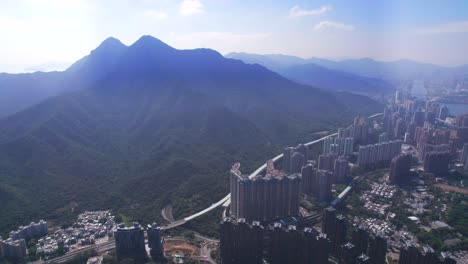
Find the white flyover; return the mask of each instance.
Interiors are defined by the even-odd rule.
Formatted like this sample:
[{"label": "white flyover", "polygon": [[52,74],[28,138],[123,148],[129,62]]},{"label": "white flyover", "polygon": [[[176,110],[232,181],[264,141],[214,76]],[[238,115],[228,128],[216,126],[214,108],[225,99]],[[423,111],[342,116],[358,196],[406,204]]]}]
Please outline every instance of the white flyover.
[{"label": "white flyover", "polygon": [[[180,220],[178,220],[173,223],[163,227],[165,229],[169,229],[185,224],[185,223],[205,214],[220,206],[226,207],[230,205],[230,193],[223,198],[217,202],[213,204],[207,208],[199,212],[184,218]],[[339,133],[334,133],[313,141],[309,142],[304,145],[309,146],[319,143],[329,137],[334,137]],[[256,170],[251,174],[250,173],[249,178],[253,178],[266,169],[267,164],[265,163]],[[271,159],[273,160],[273,162],[277,161],[283,157],[283,153]],[[374,118],[383,114],[384,113],[378,113],[367,117],[370,119]]]}]

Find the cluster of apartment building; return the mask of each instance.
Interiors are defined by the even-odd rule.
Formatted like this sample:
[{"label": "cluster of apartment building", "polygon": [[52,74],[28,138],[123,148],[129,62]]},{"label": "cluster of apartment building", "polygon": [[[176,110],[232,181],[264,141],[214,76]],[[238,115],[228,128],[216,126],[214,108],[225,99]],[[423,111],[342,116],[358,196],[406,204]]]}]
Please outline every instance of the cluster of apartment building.
[{"label": "cluster of apartment building", "polygon": [[402,140],[391,141],[363,146],[359,147],[357,164],[360,166],[365,166],[375,164],[382,162],[390,161],[394,157],[401,153]]},{"label": "cluster of apartment building", "polygon": [[354,143],[354,138],[352,137],[348,137],[344,138],[340,137],[329,137],[324,139],[323,148],[323,154],[327,154],[346,155],[344,156],[350,155],[353,153]]},{"label": "cluster of apartment building", "polygon": [[367,118],[361,116],[357,116],[354,120],[353,124],[346,128],[340,128],[338,131],[338,138],[352,138],[358,142],[366,142],[368,138],[368,136],[369,126],[367,122]]},{"label": "cluster of apartment building", "polygon": [[26,226],[20,226],[17,230],[13,231],[10,232],[10,236],[13,240],[17,240],[21,239],[28,240],[32,238],[42,237],[43,236],[47,235],[48,231],[48,226],[46,221],[42,220],[40,220],[40,221],[36,223],[32,222],[28,225]]},{"label": "cluster of apartment building", "polygon": [[38,238],[47,235],[48,231],[48,226],[46,221],[41,220],[37,223],[33,222],[26,226],[20,226],[17,230],[11,231],[8,239],[4,240],[0,237],[0,259],[5,259],[14,262],[21,262],[25,258],[27,254],[27,250],[26,241],[27,241],[33,238]]},{"label": "cluster of apartment building", "polygon": [[371,234],[367,228],[360,226],[353,228],[351,241],[347,241],[348,224],[346,218],[342,215],[336,214],[334,207],[329,207],[324,210],[322,218],[322,232],[325,233],[331,242],[331,251],[340,261],[340,263],[367,263],[382,264],[387,262],[385,258],[387,249],[386,239],[380,235]]},{"label": "cluster of apartment building", "polygon": [[451,160],[451,155],[449,152],[445,151],[440,152],[436,151],[432,151],[434,152],[429,152],[425,154],[424,163],[424,171],[430,172],[433,173],[438,176],[446,176],[448,172],[450,160]]},{"label": "cluster of apartment building", "polygon": [[327,201],[331,196],[332,183],[342,183],[347,176],[349,169],[349,165],[347,159],[343,156],[338,156],[333,153],[319,155],[318,166],[314,166],[312,161],[308,160],[308,148],[301,144],[296,147],[291,147],[285,148],[281,163],[282,170],[276,169],[273,160],[267,161],[266,168],[266,172],[264,176],[259,174],[252,178],[240,172],[238,163],[235,164],[231,170],[230,181],[231,203],[230,211],[231,215],[237,218],[243,218],[249,221],[270,221],[289,216],[297,216],[299,211],[299,201],[301,193],[311,196],[316,197],[318,201]]},{"label": "cluster of apartment building", "polygon": [[103,211],[87,211],[79,214],[76,222],[71,225],[73,226],[63,229],[59,229],[47,236],[39,239],[37,245],[37,254],[47,259],[59,255],[59,246],[62,246],[65,252],[77,247],[91,245],[96,243],[96,240],[103,239],[113,235],[113,230],[115,226],[114,218],[110,212],[110,211],[105,210]]},{"label": "cluster of apartment building", "polygon": [[[130,258],[143,260],[148,258],[145,246],[145,230],[138,222],[134,222],[132,226],[128,227],[123,224],[119,225],[114,233],[116,254],[119,259]],[[155,222],[147,227],[146,231],[148,240],[148,245],[150,249],[150,253],[153,260],[158,260],[164,257],[164,240],[161,234],[161,229]]]},{"label": "cluster of apartment building", "polygon": [[250,224],[244,219],[238,219],[226,218],[221,222],[220,235],[220,249],[222,262],[226,264],[236,264],[240,263],[257,264],[261,264],[265,261],[272,264],[296,263],[301,264],[311,263],[324,264],[328,263],[330,243],[326,235],[311,228],[299,229],[293,225],[283,225],[280,223],[264,226],[255,221]]}]

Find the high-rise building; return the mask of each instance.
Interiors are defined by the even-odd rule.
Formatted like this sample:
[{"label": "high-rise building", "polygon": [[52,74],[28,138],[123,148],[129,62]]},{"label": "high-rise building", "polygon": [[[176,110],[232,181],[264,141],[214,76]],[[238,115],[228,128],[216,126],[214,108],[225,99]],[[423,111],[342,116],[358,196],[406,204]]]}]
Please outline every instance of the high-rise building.
[{"label": "high-rise building", "polygon": [[459,144],[461,144],[468,143],[468,127],[458,127],[456,130],[456,137],[458,140]]},{"label": "high-rise building", "polygon": [[408,180],[411,167],[412,160],[412,156],[409,154],[399,154],[399,155],[393,158],[390,165],[389,182],[392,184],[401,184],[407,182]]},{"label": "high-rise building", "polygon": [[389,141],[389,136],[387,132],[384,132],[380,134],[379,137],[378,142],[381,143]]},{"label": "high-rise building", "polygon": [[397,141],[392,141],[359,147],[358,157],[357,164],[360,166],[364,166],[381,162],[386,161],[390,161],[394,157],[401,153],[402,140],[395,140]]},{"label": "high-rise building", "polygon": [[148,225],[147,229],[148,245],[150,249],[150,254],[152,258],[156,260],[164,257],[164,243],[163,239],[161,235],[161,228],[155,223],[151,224],[153,225]]},{"label": "high-rise building", "polygon": [[322,224],[322,232],[325,233],[331,242],[331,249],[333,253],[338,255],[340,251],[341,247],[344,243],[346,238],[346,220],[344,216],[340,215],[336,215],[335,209],[332,207],[328,207],[323,211]]},{"label": "high-rise building", "polygon": [[333,174],[331,171],[321,170],[317,170],[316,173],[316,181],[317,191],[315,195],[320,202],[328,200],[331,196],[331,189]]},{"label": "high-rise building", "polygon": [[435,145],[426,143],[425,143],[418,144],[418,148],[417,146],[419,156],[419,160],[424,162],[425,158],[427,153],[432,152],[450,152],[451,148],[450,149],[450,145],[446,144]]},{"label": "high-rise building", "polygon": [[406,132],[404,136],[404,143],[406,144],[410,144],[411,142],[411,137],[410,133]]},{"label": "high-rise building", "polygon": [[264,227],[260,225],[260,223],[255,221],[250,225],[243,219],[234,220],[226,217],[221,224],[220,233],[220,250],[222,262],[228,264],[246,263],[259,264],[263,263],[264,233]]},{"label": "high-rise building", "polygon": [[308,163],[302,169],[301,174],[302,178],[301,183],[301,192],[308,195],[312,195],[315,191],[316,185],[316,170],[313,166],[312,164]]},{"label": "high-rise building", "polygon": [[346,222],[346,218],[342,215],[337,215],[335,221],[335,235],[332,240],[331,238],[333,244],[334,252],[339,252],[340,246],[344,244],[346,240],[347,226]]},{"label": "high-rise building", "polygon": [[337,155],[335,154],[321,154],[323,155],[319,155],[318,164],[318,169],[320,170],[324,170],[333,171],[334,169],[334,162],[337,158]]},{"label": "high-rise building", "polygon": [[425,114],[422,108],[418,108],[414,114],[413,121],[414,123],[415,121],[416,125],[422,127],[424,123],[425,119]]},{"label": "high-rise building", "polygon": [[402,137],[406,131],[407,125],[405,121],[401,118],[399,118],[395,121],[394,130],[394,138],[396,138],[397,139]]},{"label": "high-rise building", "polygon": [[335,141],[333,137],[328,137],[324,139],[323,144],[323,149],[322,153],[325,154],[326,154],[330,153],[331,145],[334,144],[334,140]]},{"label": "high-rise building", "polygon": [[465,164],[468,158],[468,143],[467,143],[463,144],[463,146],[462,151],[460,157],[460,163]]},{"label": "high-rise building", "polygon": [[13,231],[10,232],[10,236],[13,240],[17,240],[22,239],[28,240],[32,238],[37,238],[48,235],[48,225],[46,221],[42,220],[38,221],[40,222],[34,223],[36,222],[31,222],[29,225],[25,226],[20,226],[17,230]]},{"label": "high-rise building", "polygon": [[321,154],[327,155],[325,154],[346,155],[351,155],[353,151],[354,145],[354,138],[350,137],[337,137],[335,138],[329,137],[324,139],[323,149],[323,153]]},{"label": "high-rise building", "polygon": [[0,241],[0,247],[2,252],[3,250],[3,257],[7,260],[14,263],[22,263],[26,257],[27,253],[27,249],[26,245],[25,240],[21,238],[22,239],[15,240],[11,238],[6,239],[8,240]]},{"label": "high-rise building", "polygon": [[334,162],[334,167],[333,178],[336,184],[337,183],[342,183],[346,180],[345,179],[347,176],[349,168],[348,162],[346,158],[342,156],[338,157]]},{"label": "high-rise building", "polygon": [[346,155],[351,155],[353,153],[354,145],[354,138],[350,137],[346,137],[344,143],[344,150],[343,154]]},{"label": "high-rise building", "polygon": [[356,248],[355,247],[352,243],[348,242],[348,243],[341,245],[341,253],[340,251],[341,258],[340,256],[341,262],[339,263],[348,264],[355,264],[357,256]]},{"label": "high-rise building", "polygon": [[5,255],[4,254],[4,249],[3,240],[1,236],[0,237],[0,261],[4,259]]},{"label": "high-rise building", "polygon": [[126,227],[122,225],[118,227],[114,234],[116,254],[119,259],[127,258],[146,258],[145,242],[144,231],[138,223],[134,222],[132,227]]},{"label": "high-rise building", "polygon": [[237,218],[244,218],[248,221],[264,221],[271,220],[287,216],[294,216],[298,214],[299,206],[299,197],[301,189],[301,175],[297,173],[289,175],[282,173],[275,175],[267,175],[264,177],[258,176],[252,179],[245,175],[240,175],[231,171],[231,178],[230,182],[231,196],[231,214]]},{"label": "high-rise building", "polygon": [[368,255],[371,261],[371,263],[378,264],[382,264],[386,263],[387,242],[384,236],[380,234],[377,234],[373,237],[372,237],[369,244]]},{"label": "high-rise building", "polygon": [[286,147],[283,152],[283,156],[282,161],[283,161],[282,170],[286,172],[290,172],[291,170],[291,158],[294,151],[295,150],[291,147]]},{"label": "high-rise building", "polygon": [[363,226],[358,226],[353,229],[352,238],[352,242],[355,246],[356,250],[356,254],[360,255],[361,254],[366,254],[367,252],[369,240],[370,235],[369,234],[368,229]]},{"label": "high-rise building", "polygon": [[412,140],[413,140],[415,136],[416,127],[417,127],[416,123],[414,122],[410,122],[409,124],[408,122],[407,129],[406,128],[408,134],[409,133],[411,141]]},{"label": "high-rise building", "polygon": [[295,152],[299,152],[300,153],[304,156],[304,160],[307,161],[309,157],[308,156],[308,150],[307,146],[306,146],[303,144],[298,144],[295,148]]},{"label": "high-rise building", "polygon": [[303,154],[298,152],[294,152],[291,157],[290,168],[289,174],[290,173],[296,173],[300,172],[302,167],[305,163],[306,160],[304,155]]},{"label": "high-rise building", "polygon": [[423,252],[415,246],[411,245],[412,246],[405,247],[400,249],[399,264],[411,264],[415,263],[422,264],[436,264],[440,263],[440,262],[437,256],[432,248],[428,246],[423,246]]},{"label": "high-rise building", "polygon": [[442,106],[440,109],[438,117],[440,118],[438,119],[444,120],[446,119],[449,113],[449,110],[447,106]]},{"label": "high-rise building", "polygon": [[313,263],[322,264],[328,263],[328,258],[330,245],[329,241],[323,233],[319,233],[313,229],[307,228],[300,230],[292,225],[283,225],[279,223],[275,223],[271,226],[263,226],[258,222],[253,222],[251,226],[243,219],[234,220],[226,217],[221,224],[220,233],[220,250],[223,263],[232,264],[246,263],[251,264],[263,263],[265,260],[272,264],[282,264],[286,263],[305,264]]},{"label": "high-rise building", "polygon": [[444,152],[430,151],[432,152],[428,152],[425,154],[424,163],[424,169],[425,171],[433,173],[440,176],[445,176],[448,172],[448,167],[450,160],[450,156],[451,156],[449,152]]},{"label": "high-rise building", "polygon": [[302,257],[300,263],[328,263],[328,259],[330,248],[330,242],[327,238],[325,234],[318,232],[311,228],[305,228],[303,235],[304,235],[303,250],[301,252]]},{"label": "high-rise building", "polygon": [[464,166],[464,170],[467,171],[468,171],[468,157],[465,161]]},{"label": "high-rise building", "polygon": [[426,120],[424,120],[431,124],[434,124],[435,123],[436,113],[432,111],[427,111],[426,114]]},{"label": "high-rise building", "polygon": [[403,102],[404,98],[403,97],[403,93],[401,91],[397,90],[395,94],[395,103],[399,103]]},{"label": "high-rise building", "polygon": [[288,147],[284,149],[282,161],[283,161],[282,166],[282,170],[286,173],[298,173],[305,164],[308,158],[308,151],[306,146],[302,144],[299,144],[299,145],[293,148],[294,147]]},{"label": "high-rise building", "polygon": [[367,121],[365,117],[364,117],[359,116],[354,119],[354,123],[350,126],[346,128],[340,128],[338,131],[338,138],[345,138],[350,137],[354,138],[355,141],[360,142],[366,142],[368,137],[368,133],[369,127],[367,123]]},{"label": "high-rise building", "polygon": [[459,127],[468,127],[468,114],[464,114],[464,115],[457,116],[456,119],[456,125]]}]

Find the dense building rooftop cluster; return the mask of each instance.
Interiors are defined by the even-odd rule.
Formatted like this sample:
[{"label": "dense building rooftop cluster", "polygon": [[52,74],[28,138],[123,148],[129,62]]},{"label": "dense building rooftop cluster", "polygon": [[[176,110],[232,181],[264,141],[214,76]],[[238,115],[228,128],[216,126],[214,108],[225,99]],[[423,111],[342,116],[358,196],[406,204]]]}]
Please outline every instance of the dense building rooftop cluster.
[{"label": "dense building rooftop cluster", "polygon": [[95,244],[98,239],[106,238],[107,236],[112,235],[112,231],[115,226],[114,218],[109,211],[89,211],[78,215],[78,219],[71,227],[64,229],[59,229],[49,235],[38,240],[37,250],[37,254],[46,258],[50,258],[59,254],[59,248],[63,246],[63,251],[65,252],[71,249],[93,244]]}]

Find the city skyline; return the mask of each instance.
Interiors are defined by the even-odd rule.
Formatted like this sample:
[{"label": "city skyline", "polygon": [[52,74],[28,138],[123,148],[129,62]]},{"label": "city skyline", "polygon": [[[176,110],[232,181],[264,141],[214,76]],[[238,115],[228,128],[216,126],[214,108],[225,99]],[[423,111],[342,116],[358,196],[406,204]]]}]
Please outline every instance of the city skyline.
[{"label": "city skyline", "polygon": [[73,62],[88,54],[92,49],[110,35],[117,38],[129,46],[142,35],[152,35],[179,49],[210,48],[225,54],[232,52],[243,52],[263,54],[286,54],[306,58],[313,57],[337,59],[370,57],[379,60],[389,61],[408,59],[448,66],[468,64],[468,54],[462,50],[468,43],[468,4],[463,1],[453,1],[448,5],[440,1],[387,1],[369,4],[365,1],[288,1],[241,3],[235,1],[189,0],[171,1],[165,0],[113,1],[111,6],[108,1],[95,2],[86,0],[59,1],[55,0],[23,0],[2,4],[0,15],[0,34],[7,39],[0,44],[0,55],[3,59],[0,65],[0,72],[23,72],[48,69],[64,69]]}]

